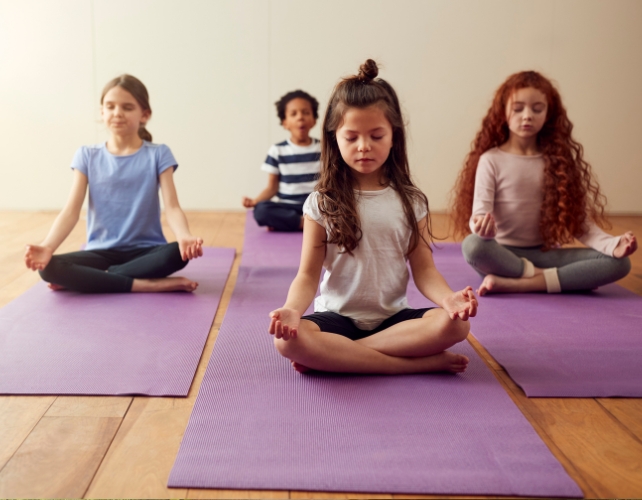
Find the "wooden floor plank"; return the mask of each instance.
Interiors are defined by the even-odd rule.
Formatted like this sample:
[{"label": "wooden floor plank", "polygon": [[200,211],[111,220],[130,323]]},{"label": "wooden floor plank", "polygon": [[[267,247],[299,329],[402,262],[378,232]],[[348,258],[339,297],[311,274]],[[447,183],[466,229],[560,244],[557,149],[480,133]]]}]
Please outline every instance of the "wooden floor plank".
[{"label": "wooden floor plank", "polygon": [[620,398],[600,398],[597,401],[634,436],[642,443],[642,399]]},{"label": "wooden floor plank", "polygon": [[193,400],[180,400],[173,398],[146,398],[136,397],[133,401],[111,446],[85,495],[89,498],[186,498],[187,489],[167,489],[167,481],[172,467],[193,405]]},{"label": "wooden floor plank", "polygon": [[56,398],[55,396],[0,396],[0,471],[1,471],[53,403]]},{"label": "wooden floor plank", "polygon": [[112,440],[121,421],[121,418],[105,418],[83,417],[71,418],[43,417],[14,455],[0,472],[0,497],[63,498],[77,498],[82,497]]},{"label": "wooden floor plank", "polygon": [[249,490],[233,490],[197,489],[189,489],[187,497],[189,499],[218,499],[233,500],[237,499],[260,500],[281,500],[290,498],[288,491],[271,491]]},{"label": "wooden floor plank", "polygon": [[106,417],[123,418],[131,403],[132,397],[113,397],[91,396],[59,396],[48,410],[45,416],[50,417]]}]

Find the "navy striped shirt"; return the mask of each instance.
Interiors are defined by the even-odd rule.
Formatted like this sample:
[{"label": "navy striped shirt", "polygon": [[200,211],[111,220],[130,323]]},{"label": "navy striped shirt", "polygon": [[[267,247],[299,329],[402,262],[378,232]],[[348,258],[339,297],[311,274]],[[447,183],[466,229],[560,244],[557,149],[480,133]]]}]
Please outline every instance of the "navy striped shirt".
[{"label": "navy striped shirt", "polygon": [[277,195],[280,202],[303,204],[316,185],[320,168],[320,141],[313,138],[310,146],[298,146],[287,140],[270,147],[266,159],[261,168],[262,170],[279,176],[279,189]]}]

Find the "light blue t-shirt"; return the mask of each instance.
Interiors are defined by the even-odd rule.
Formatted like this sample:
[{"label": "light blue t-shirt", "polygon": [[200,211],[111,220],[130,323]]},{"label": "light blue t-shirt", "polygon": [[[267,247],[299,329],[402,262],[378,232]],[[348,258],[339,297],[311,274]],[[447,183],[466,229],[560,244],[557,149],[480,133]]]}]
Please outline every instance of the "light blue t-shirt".
[{"label": "light blue t-shirt", "polygon": [[128,250],[160,245],[167,242],[162,232],[160,220],[159,181],[160,174],[171,167],[177,168],[177,163],[169,148],[165,145],[144,141],[142,147],[134,154],[122,156],[113,155],[107,149],[105,144],[81,147],[75,154],[71,167],[87,175],[89,188],[89,204],[87,220],[88,241],[85,250],[111,249]]}]

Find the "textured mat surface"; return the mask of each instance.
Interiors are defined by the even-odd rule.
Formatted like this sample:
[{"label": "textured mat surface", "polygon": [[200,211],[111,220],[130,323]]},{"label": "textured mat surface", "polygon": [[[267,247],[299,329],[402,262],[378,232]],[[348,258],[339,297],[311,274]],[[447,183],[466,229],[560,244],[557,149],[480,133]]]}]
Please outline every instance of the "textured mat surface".
[{"label": "textured mat surface", "polygon": [[267,312],[281,305],[297,269],[272,267],[242,268],[169,481],[170,487],[382,492],[393,493],[472,494],[550,496],[581,496],[580,490],[562,468],[480,358],[466,342],[453,349],[470,357],[469,369],[462,375],[441,374],[389,377],[381,376],[342,376],[326,374],[300,375],[275,350],[267,329]]},{"label": "textured mat surface", "polygon": [[199,281],[199,288],[193,293],[123,294],[84,295],[67,291],[53,292],[43,283],[38,284],[0,310],[0,394],[114,395],[137,394],[156,396],[186,396],[188,392],[223,291],[236,251],[230,248],[205,248],[203,257],[192,261],[178,274]]},{"label": "textured mat surface", "polygon": [[242,260],[242,266],[265,266],[298,267],[300,260],[302,240],[302,232],[275,232],[269,231],[264,227],[259,227],[253,217],[253,211],[248,209],[245,224],[245,235]]},{"label": "textured mat surface", "polygon": [[[530,397],[642,397],[642,297],[612,283],[593,292],[570,294],[499,294],[480,297],[478,316],[472,320],[472,333]],[[440,244],[434,255],[438,267],[452,288],[457,289],[470,285],[476,288],[481,282],[479,275],[468,266],[461,253],[460,244]],[[409,299],[420,305],[426,302],[411,285]]]}]

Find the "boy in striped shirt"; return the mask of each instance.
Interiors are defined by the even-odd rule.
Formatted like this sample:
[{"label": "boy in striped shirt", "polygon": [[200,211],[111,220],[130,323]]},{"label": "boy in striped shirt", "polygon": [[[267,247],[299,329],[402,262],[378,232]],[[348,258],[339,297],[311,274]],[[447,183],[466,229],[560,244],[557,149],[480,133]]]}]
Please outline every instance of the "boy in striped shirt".
[{"label": "boy in striped shirt", "polygon": [[[267,226],[268,230],[283,231],[294,231],[301,230],[303,225],[302,207],[309,194],[314,190],[320,168],[320,141],[309,136],[309,131],[315,126],[318,115],[318,101],[304,91],[296,90],[285,95],[276,103],[277,113],[283,127],[290,132],[290,138],[269,148],[267,157],[261,169],[269,174],[267,187],[254,199],[243,197],[243,206],[247,208],[254,207],[254,216],[259,226]],[[271,201],[274,196],[277,196],[277,201]]]}]

